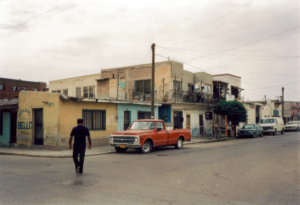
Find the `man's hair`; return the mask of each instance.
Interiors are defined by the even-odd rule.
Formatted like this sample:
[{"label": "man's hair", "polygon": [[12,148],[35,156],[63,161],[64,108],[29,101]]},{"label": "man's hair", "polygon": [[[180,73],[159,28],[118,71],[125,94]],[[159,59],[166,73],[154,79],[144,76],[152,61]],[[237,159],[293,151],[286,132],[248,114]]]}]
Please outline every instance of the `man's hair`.
[{"label": "man's hair", "polygon": [[83,124],[84,120],[80,118],[78,119],[77,120],[77,124]]}]

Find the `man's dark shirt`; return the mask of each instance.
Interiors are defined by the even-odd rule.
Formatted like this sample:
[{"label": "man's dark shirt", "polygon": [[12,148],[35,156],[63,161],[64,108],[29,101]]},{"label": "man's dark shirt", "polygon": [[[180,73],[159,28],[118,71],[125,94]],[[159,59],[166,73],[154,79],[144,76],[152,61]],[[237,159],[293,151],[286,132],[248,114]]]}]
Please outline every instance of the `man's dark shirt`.
[{"label": "man's dark shirt", "polygon": [[78,126],[73,128],[71,133],[70,136],[74,136],[74,146],[86,145],[86,136],[90,136],[90,134],[88,128],[87,128],[82,125],[78,125]]}]

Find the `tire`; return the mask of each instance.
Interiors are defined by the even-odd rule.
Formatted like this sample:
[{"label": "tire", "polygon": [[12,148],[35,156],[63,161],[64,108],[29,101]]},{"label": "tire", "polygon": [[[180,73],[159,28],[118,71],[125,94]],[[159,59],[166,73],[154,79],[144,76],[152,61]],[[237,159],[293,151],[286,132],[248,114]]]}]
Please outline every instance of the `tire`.
[{"label": "tire", "polygon": [[127,150],[127,148],[123,148],[115,147],[116,152],[119,153],[125,153]]},{"label": "tire", "polygon": [[273,135],[276,135],[277,130],[275,128],[275,133],[274,131]]},{"label": "tire", "polygon": [[263,132],[261,132],[260,137],[263,137]]},{"label": "tire", "polygon": [[150,153],[152,149],[152,145],[151,142],[147,141],[145,142],[144,143],[141,149],[141,153],[145,154]]},{"label": "tire", "polygon": [[176,150],[177,149],[181,149],[183,146],[183,139],[180,137],[177,141],[175,145]]},{"label": "tire", "polygon": [[282,129],[281,133],[283,136],[284,132],[284,129]]},{"label": "tire", "polygon": [[256,138],[256,134],[254,132],[253,137],[254,138]]}]

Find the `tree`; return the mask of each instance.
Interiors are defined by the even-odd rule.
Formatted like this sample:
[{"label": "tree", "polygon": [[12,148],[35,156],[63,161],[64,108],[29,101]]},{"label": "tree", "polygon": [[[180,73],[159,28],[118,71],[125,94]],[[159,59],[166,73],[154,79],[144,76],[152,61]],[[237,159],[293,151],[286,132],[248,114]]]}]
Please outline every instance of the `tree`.
[{"label": "tree", "polygon": [[246,122],[247,120],[247,111],[243,103],[236,101],[227,101],[221,100],[214,108],[214,113],[224,116],[227,115],[228,120],[231,121],[231,122],[233,126],[234,136],[236,136],[236,125],[238,125],[240,121],[241,122]]}]

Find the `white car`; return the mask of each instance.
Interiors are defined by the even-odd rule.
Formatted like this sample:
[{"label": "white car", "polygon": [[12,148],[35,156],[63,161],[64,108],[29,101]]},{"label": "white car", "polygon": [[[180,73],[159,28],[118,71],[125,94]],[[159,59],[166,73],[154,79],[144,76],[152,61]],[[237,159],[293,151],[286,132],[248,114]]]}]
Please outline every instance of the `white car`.
[{"label": "white car", "polygon": [[285,130],[288,131],[298,131],[296,132],[300,131],[300,121],[292,121],[288,122],[285,126]]}]

